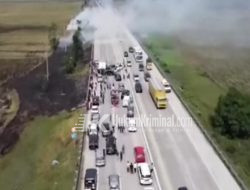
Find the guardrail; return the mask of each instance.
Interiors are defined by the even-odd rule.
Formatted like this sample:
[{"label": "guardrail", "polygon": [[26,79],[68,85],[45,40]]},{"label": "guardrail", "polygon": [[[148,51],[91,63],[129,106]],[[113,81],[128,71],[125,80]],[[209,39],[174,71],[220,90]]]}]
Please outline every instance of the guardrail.
[{"label": "guardrail", "polygon": [[[83,132],[81,132],[82,136],[81,135],[80,139],[79,156],[77,162],[76,177],[74,179],[74,184],[72,189],[75,190],[81,190],[81,180],[83,176],[83,160],[84,142],[84,136],[85,136]],[[88,103],[89,89],[89,85],[90,81],[91,71],[89,73],[87,88],[86,98],[83,104],[84,108],[85,106],[85,109]],[[91,57],[90,59],[92,62],[93,58],[93,46],[92,44],[91,51]],[[85,125],[85,121],[86,122],[84,119],[84,123],[81,125]],[[86,110],[87,112],[87,109]]]},{"label": "guardrail", "polygon": [[171,84],[173,90],[190,115],[193,119],[196,124],[204,135],[207,140],[228,169],[231,174],[234,178],[240,187],[244,190],[248,190],[247,186],[245,184],[242,180],[238,175],[227,159],[225,155],[223,153],[219,148],[215,141],[211,138],[209,134],[203,126],[203,125],[195,114],[187,104],[183,98],[175,85],[171,79],[161,67],[159,63],[154,56],[143,43],[141,39],[137,37],[137,39],[139,43],[148,56],[152,58],[153,61],[163,77],[165,77],[169,82],[170,80]]}]

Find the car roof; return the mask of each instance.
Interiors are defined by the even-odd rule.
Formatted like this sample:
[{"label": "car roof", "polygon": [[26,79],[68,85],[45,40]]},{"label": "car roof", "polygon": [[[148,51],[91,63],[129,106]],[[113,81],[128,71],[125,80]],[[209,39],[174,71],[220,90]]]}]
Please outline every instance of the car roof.
[{"label": "car roof", "polygon": [[85,177],[87,178],[91,177],[95,177],[97,173],[97,170],[94,168],[90,168],[86,169],[86,172]]},{"label": "car roof", "polygon": [[136,146],[138,147],[134,147],[135,152],[139,152],[137,153],[143,152],[144,154],[144,147],[140,146]]},{"label": "car roof", "polygon": [[138,167],[140,167],[142,172],[146,175],[150,175],[151,174],[148,163],[147,163],[143,162],[145,163],[138,163]]}]

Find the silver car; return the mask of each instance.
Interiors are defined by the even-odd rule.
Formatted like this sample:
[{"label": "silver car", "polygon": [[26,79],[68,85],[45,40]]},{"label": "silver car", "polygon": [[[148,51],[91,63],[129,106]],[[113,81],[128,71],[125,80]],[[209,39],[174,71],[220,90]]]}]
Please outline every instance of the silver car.
[{"label": "silver car", "polygon": [[120,182],[119,175],[113,174],[115,175],[110,175],[109,178],[109,184],[110,190],[120,190]]}]

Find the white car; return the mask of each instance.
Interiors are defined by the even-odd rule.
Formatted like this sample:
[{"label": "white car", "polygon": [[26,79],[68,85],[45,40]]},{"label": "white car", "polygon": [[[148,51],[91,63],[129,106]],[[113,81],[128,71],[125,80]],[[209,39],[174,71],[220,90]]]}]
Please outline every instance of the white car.
[{"label": "white car", "polygon": [[138,163],[137,172],[138,170],[139,181],[141,185],[151,185],[153,182],[151,173],[150,168],[147,162],[146,164],[145,162],[143,163]]},{"label": "white car", "polygon": [[122,106],[124,107],[128,107],[130,99],[130,96],[125,95],[123,98]]},{"label": "white car", "polygon": [[171,87],[167,80],[165,79],[163,79],[162,82],[163,87],[165,91],[165,92],[170,93],[171,91]]},{"label": "white car", "polygon": [[127,60],[127,67],[132,67],[132,65],[131,60]]},{"label": "white car", "polygon": [[91,113],[99,113],[99,106],[93,105],[92,105],[91,109]]},{"label": "white car", "polygon": [[135,74],[133,75],[134,81],[139,81],[139,75],[138,74]]},{"label": "white car", "polygon": [[98,75],[97,80],[97,82],[100,82],[98,83],[103,82],[103,78],[102,75]]},{"label": "white car", "polygon": [[134,118],[129,118],[128,121],[128,131],[131,132],[136,132],[137,130],[136,126],[136,122]]},{"label": "white car", "polygon": [[88,128],[88,135],[96,134],[97,136],[98,132],[98,125],[95,123],[91,123]]}]

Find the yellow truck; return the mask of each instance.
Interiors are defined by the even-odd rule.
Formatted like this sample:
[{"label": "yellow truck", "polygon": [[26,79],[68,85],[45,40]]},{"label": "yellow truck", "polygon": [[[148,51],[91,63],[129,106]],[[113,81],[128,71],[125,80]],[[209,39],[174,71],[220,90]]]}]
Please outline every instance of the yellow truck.
[{"label": "yellow truck", "polygon": [[158,109],[165,109],[167,106],[167,95],[165,91],[159,88],[157,88],[157,86],[150,81],[149,84],[149,92],[151,96],[153,101]]}]

